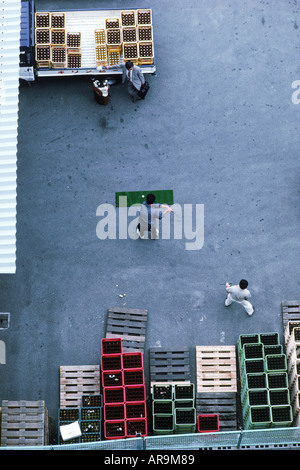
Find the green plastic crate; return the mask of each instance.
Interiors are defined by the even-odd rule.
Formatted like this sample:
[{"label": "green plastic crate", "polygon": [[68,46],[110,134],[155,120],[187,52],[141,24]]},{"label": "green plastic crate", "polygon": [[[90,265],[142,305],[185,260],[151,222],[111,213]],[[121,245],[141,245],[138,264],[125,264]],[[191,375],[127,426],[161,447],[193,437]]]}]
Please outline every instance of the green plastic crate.
[{"label": "green plastic crate", "polygon": [[277,355],[268,355],[265,357],[265,361],[266,373],[270,372],[279,371],[283,372],[287,370],[287,359],[285,354],[279,354]]},{"label": "green plastic crate", "polygon": [[175,400],[182,399],[186,400],[187,399],[194,399],[195,397],[195,388],[193,383],[190,383],[186,384],[175,384],[174,389],[174,398]]},{"label": "green plastic crate", "polygon": [[290,405],[290,393],[288,388],[283,388],[285,389],[278,389],[268,390],[269,396],[269,403],[271,406],[280,405]]},{"label": "green plastic crate", "polygon": [[172,400],[153,400],[152,405],[152,413],[153,415],[158,414],[173,414],[174,410],[174,401]]},{"label": "green plastic crate", "polygon": [[248,390],[248,391],[245,396],[244,400],[242,404],[243,410],[248,408],[252,406],[262,406],[269,405],[269,396],[268,389],[266,388],[264,389]]},{"label": "green plastic crate", "polygon": [[272,332],[270,333],[260,333],[259,335],[259,341],[265,345],[274,345],[279,344],[279,337],[278,332]]},{"label": "green plastic crate", "polygon": [[241,367],[243,367],[244,361],[247,359],[263,359],[264,357],[264,348],[263,344],[259,343],[246,343],[241,351],[240,356],[240,363]]},{"label": "green plastic crate", "polygon": [[244,418],[244,427],[245,429],[262,428],[268,428],[270,427],[272,422],[270,406],[253,406],[255,407],[250,407],[247,414]]},{"label": "green plastic crate", "polygon": [[153,415],[153,430],[154,434],[172,434],[174,431],[174,414],[160,414],[158,415]]},{"label": "green plastic crate", "polygon": [[193,408],[176,408],[175,411],[175,433],[191,433],[195,432],[196,428],[197,421],[196,414],[196,410],[193,406]]},{"label": "green plastic crate", "polygon": [[273,427],[288,427],[292,425],[293,421],[293,416],[292,409],[291,405],[279,405],[275,406],[272,406],[271,409],[272,424],[270,425]]},{"label": "green plastic crate", "polygon": [[267,385],[269,389],[279,389],[288,388],[289,386],[288,380],[288,376],[286,372],[272,372],[267,374]]},{"label": "green plastic crate", "polygon": [[238,354],[240,355],[242,348],[243,350],[244,344],[251,343],[259,343],[259,334],[243,334],[239,336],[239,339],[237,344],[238,346]]}]

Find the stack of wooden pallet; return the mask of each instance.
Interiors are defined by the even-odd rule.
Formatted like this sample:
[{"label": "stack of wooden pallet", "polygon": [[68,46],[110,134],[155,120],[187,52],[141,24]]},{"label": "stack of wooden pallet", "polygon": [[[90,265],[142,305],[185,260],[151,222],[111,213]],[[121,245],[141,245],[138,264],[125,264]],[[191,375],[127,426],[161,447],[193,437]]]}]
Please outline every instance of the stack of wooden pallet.
[{"label": "stack of wooden pallet", "polygon": [[237,429],[237,376],[236,353],[235,346],[196,346],[196,368],[197,378],[196,401],[197,415],[213,415],[217,414],[219,418],[218,426],[220,431],[229,431]]},{"label": "stack of wooden pallet", "polygon": [[38,446],[47,445],[49,442],[49,423],[48,412],[44,401],[13,401],[3,400],[2,403],[1,440],[1,446]]},{"label": "stack of wooden pallet", "polygon": [[120,338],[122,342],[123,351],[130,352],[136,352],[138,351],[144,353],[146,337],[146,333],[148,317],[148,311],[145,309],[136,309],[116,307],[110,307],[108,310],[107,324],[106,329],[106,338]]},{"label": "stack of wooden pallet", "polygon": [[185,433],[194,432],[196,424],[196,412],[194,400],[194,385],[190,383],[190,361],[189,350],[186,346],[172,349],[156,348],[150,348],[150,380],[153,418],[153,429],[155,434],[167,434],[183,432]]}]

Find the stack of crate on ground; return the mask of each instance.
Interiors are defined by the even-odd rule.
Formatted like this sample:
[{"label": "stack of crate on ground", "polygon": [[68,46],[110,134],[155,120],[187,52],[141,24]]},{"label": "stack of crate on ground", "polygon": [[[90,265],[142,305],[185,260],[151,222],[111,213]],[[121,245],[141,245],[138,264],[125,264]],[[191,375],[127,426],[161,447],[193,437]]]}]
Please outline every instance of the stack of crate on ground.
[{"label": "stack of crate on ground", "polygon": [[143,353],[139,351],[135,352],[124,352],[122,346],[122,338],[103,338],[101,344],[101,360],[102,382],[104,414],[104,439],[116,439],[129,438],[147,435],[147,421],[146,398],[144,375]]},{"label": "stack of crate on ground", "polygon": [[300,315],[299,317],[299,321],[292,321],[287,324],[285,331],[285,345],[287,358],[288,368],[288,380],[289,384],[290,396],[293,412],[293,425],[299,428],[300,424]]},{"label": "stack of crate on ground", "polygon": [[[84,365],[60,366],[60,404],[58,420],[59,422],[59,440],[61,444],[68,444],[92,441],[101,439],[102,401],[102,397],[100,393],[100,364],[95,365]],[[88,420],[88,425],[85,424]]]},{"label": "stack of crate on ground", "polygon": [[237,429],[237,374],[236,353],[235,346],[196,346],[196,362],[197,384],[196,402],[197,416],[197,432],[233,431]]},{"label": "stack of crate on ground", "polygon": [[196,428],[196,418],[195,397],[194,384],[190,383],[164,384],[155,383],[157,384],[153,384],[152,394],[153,434],[163,434],[182,433],[186,434],[195,432]]},{"label": "stack of crate on ground", "polygon": [[287,367],[287,359],[279,340],[278,333],[261,333],[259,334],[248,334],[240,335],[238,342],[238,351],[240,367],[241,385],[241,399],[244,429],[276,427],[284,427],[291,426],[293,421],[288,384]]},{"label": "stack of crate on ground", "polygon": [[150,348],[150,380],[152,403],[153,429],[154,434],[190,433],[195,431],[196,421],[195,396],[194,385],[190,383],[190,361],[188,348],[176,348],[172,349],[158,348]]},{"label": "stack of crate on ground", "polygon": [[23,400],[19,401],[13,401],[3,400],[2,403],[1,434],[1,446],[41,446],[49,444],[49,421],[48,412],[44,401],[27,401]]},{"label": "stack of crate on ground", "polygon": [[[81,408],[60,408],[58,417],[59,427],[59,444],[70,444],[84,442],[92,442],[101,440],[101,429],[103,410],[103,400],[102,395],[83,395],[81,398]],[[76,435],[76,427],[78,436],[74,437],[74,432]],[[69,432],[64,433],[69,427]]]}]

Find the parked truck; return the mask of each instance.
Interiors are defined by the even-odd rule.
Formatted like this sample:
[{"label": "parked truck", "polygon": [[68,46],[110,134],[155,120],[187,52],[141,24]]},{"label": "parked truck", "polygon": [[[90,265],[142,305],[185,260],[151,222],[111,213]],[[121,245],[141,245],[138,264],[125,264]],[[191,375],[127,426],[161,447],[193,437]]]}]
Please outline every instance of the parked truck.
[{"label": "parked truck", "polygon": [[[19,78],[28,81],[33,81],[37,78],[48,77],[66,77],[84,75],[96,78],[107,77],[106,65],[112,66],[129,60],[140,66],[144,74],[155,74],[156,70],[154,50],[153,20],[152,9],[93,9],[71,10],[37,11],[34,0],[22,0],[21,5],[20,71]],[[120,75],[120,69],[109,68],[109,76]]]}]

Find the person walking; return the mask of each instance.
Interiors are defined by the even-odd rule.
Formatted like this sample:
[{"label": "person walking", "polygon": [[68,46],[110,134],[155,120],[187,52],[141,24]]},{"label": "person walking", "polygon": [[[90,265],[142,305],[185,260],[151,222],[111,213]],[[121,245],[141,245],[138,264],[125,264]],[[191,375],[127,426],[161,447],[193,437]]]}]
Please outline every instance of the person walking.
[{"label": "person walking", "polygon": [[225,303],[226,307],[230,306],[234,301],[242,305],[249,316],[252,316],[255,310],[255,309],[252,305],[248,300],[251,296],[251,292],[247,289],[248,285],[248,281],[244,279],[241,279],[238,285],[231,285],[230,283],[226,282],[226,290],[228,294]]},{"label": "person walking", "polygon": [[[146,232],[151,232],[151,239],[157,239],[159,235],[159,231],[157,225],[157,220],[162,219],[163,215],[169,212],[172,212],[172,208],[168,205],[165,204],[155,203],[156,198],[154,194],[151,193],[147,195],[146,200],[142,204],[140,209],[139,222],[137,226],[137,232],[140,238],[144,238]],[[162,208],[166,209],[162,212],[160,209]]]},{"label": "person walking", "polygon": [[123,85],[127,80],[128,88],[128,93],[132,96],[133,102],[135,102],[140,99],[139,92],[144,84],[145,84],[145,80],[144,76],[140,67],[135,65],[130,60],[125,63],[121,63],[116,65],[110,66],[105,66],[105,70],[118,68],[122,70],[122,81]]}]

